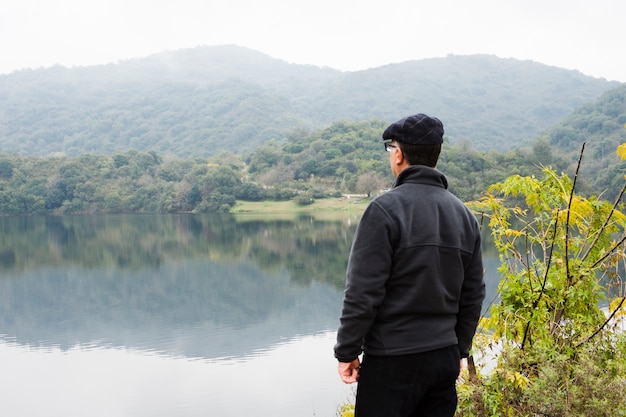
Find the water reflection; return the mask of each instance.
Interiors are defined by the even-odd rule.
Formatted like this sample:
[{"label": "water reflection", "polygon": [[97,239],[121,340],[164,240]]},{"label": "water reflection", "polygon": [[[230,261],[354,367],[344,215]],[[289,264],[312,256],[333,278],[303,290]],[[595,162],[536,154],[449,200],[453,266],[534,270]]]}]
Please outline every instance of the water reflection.
[{"label": "water reflection", "polygon": [[150,215],[142,216],[92,216],[0,218],[0,358],[4,363],[0,386],[4,395],[3,408],[13,415],[191,416],[202,415],[251,415],[279,417],[297,415],[334,416],[337,405],[347,400],[346,389],[337,379],[332,349],[341,300],[346,258],[356,223],[342,219],[320,222],[311,218],[267,221],[208,215]]},{"label": "water reflection", "polygon": [[94,417],[153,417],[232,416],[251,415],[264,417],[311,416],[335,416],[337,405],[350,399],[350,389],[340,383],[335,373],[335,361],[327,354],[335,333],[328,333],[315,336],[304,336],[292,341],[279,344],[264,354],[242,360],[202,361],[168,357],[125,349],[78,346],[62,352],[58,348],[36,349],[22,349],[0,342],[0,355],[4,369],[0,376],[0,389],[3,393],[3,412],[7,415],[60,417],[88,415]]},{"label": "water reflection", "polygon": [[9,261],[2,264],[3,278],[0,282],[0,332],[25,345],[56,345],[63,349],[82,344],[132,347],[188,357],[210,358],[245,355],[296,335],[322,332],[336,327],[347,252],[354,229],[340,221],[327,224],[283,222],[235,222],[231,216],[97,216],[22,218],[4,218],[1,251]]},{"label": "water reflection", "polygon": [[[333,416],[336,405],[346,400],[346,389],[336,376],[332,348],[340,308],[348,253],[358,218],[342,216],[336,219],[320,221],[312,217],[264,220],[224,215],[111,215],[103,216],[0,217],[0,357],[4,364],[0,388],[8,399],[3,405],[14,415],[105,415],[109,416],[168,415],[240,415],[250,405],[250,414],[276,417],[298,415]],[[28,402],[27,396],[45,399],[39,402]],[[495,291],[496,279],[489,278],[491,291]]]},{"label": "water reflection", "polygon": [[243,263],[227,267],[210,261],[191,261],[163,266],[155,271],[108,271],[74,268],[63,270],[46,268],[23,273],[20,277],[6,277],[0,283],[0,331],[20,343],[34,346],[53,345],[65,350],[73,346],[94,344],[137,348],[190,357],[214,358],[228,356],[242,356],[300,334],[308,334],[327,330],[335,326],[341,294],[333,288],[315,283],[305,288],[291,284],[288,273],[269,276],[259,272],[253,265]]},{"label": "water reflection", "polygon": [[338,287],[342,286],[346,258],[356,222],[345,215],[334,221],[317,221],[310,216],[291,220],[248,220],[227,215],[148,215],[114,216],[93,216],[0,217],[0,272],[11,272],[43,267],[59,267],[77,266],[85,268],[155,269],[168,262],[183,259],[211,259],[225,264],[247,259],[256,263],[259,269],[272,272],[285,267],[292,275],[292,280],[308,283],[314,280],[327,282]]}]

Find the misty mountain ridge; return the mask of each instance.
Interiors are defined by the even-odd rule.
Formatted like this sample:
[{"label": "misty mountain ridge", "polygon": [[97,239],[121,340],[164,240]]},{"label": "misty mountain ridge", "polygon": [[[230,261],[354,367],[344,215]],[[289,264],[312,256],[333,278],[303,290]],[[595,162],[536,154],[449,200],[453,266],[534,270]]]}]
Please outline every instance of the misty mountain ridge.
[{"label": "misty mountain ridge", "polygon": [[439,117],[444,122],[447,140],[453,143],[465,141],[478,150],[507,151],[527,144],[582,106],[621,84],[534,62],[500,58],[488,55],[450,56],[387,65],[362,71],[348,72],[308,65],[292,64],[237,45],[175,50],[112,64],[71,68],[57,66],[45,69],[25,70],[0,76],[0,152],[40,156],[59,154],[108,153],[133,149],[182,156],[211,156],[226,150],[244,154],[270,139],[285,141],[294,131],[320,129],[337,120],[359,121],[375,119],[391,122],[412,113],[423,112]]}]

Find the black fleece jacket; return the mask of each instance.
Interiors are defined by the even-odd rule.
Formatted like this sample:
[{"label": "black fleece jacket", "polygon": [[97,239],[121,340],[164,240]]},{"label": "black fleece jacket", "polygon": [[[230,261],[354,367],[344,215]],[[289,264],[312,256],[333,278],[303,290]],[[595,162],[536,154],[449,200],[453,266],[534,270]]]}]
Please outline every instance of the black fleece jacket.
[{"label": "black fleece jacket", "polygon": [[483,274],[480,231],[476,218],[462,202],[447,190],[447,180],[438,170],[417,165],[403,170],[399,175],[392,189],[374,199],[365,211],[355,233],[348,264],[343,308],[335,348],[335,357],[342,362],[351,362],[362,353],[388,356],[423,352],[455,345],[459,347],[462,357],[467,357],[478,322],[485,293]]}]

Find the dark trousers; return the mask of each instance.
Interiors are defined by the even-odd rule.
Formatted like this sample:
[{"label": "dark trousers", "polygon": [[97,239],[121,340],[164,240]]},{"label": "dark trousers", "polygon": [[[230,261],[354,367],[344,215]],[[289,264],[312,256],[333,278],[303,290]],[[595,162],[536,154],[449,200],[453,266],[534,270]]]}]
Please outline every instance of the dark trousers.
[{"label": "dark trousers", "polygon": [[452,417],[455,413],[457,401],[456,382],[460,369],[460,354],[457,346],[450,347],[422,353],[397,356],[376,356],[364,354],[357,390],[355,417]]}]

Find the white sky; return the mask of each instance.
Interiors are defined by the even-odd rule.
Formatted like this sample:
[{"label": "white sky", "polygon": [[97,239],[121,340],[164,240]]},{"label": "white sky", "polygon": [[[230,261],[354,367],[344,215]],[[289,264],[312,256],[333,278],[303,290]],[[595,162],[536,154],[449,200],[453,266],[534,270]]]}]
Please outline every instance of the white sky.
[{"label": "white sky", "polygon": [[206,45],[234,44],[251,48],[288,62],[330,67],[348,71],[364,69],[394,63],[453,54],[462,55],[481,53],[534,61],[567,69],[576,69],[587,75],[626,82],[626,1],[621,0],[245,0],[4,0],[0,12],[0,75],[26,68],[48,67],[55,64],[66,66],[102,64],[148,55],[162,51]]}]

